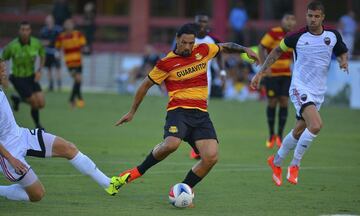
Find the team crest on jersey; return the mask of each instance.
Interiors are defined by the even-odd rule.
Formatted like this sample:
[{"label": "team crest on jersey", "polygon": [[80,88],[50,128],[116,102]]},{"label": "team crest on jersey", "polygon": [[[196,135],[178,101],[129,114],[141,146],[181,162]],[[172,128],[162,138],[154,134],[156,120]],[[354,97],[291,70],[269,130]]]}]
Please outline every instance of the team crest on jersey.
[{"label": "team crest on jersey", "polygon": [[332,40],[328,37],[326,37],[324,38],[324,42],[326,45],[330,45],[331,41]]},{"label": "team crest on jersey", "polygon": [[171,133],[177,133],[178,132],[178,128],[175,126],[170,126],[169,131]]},{"label": "team crest on jersey", "polygon": [[303,102],[305,102],[307,99],[307,95],[306,94],[302,94],[301,97],[300,97]]},{"label": "team crest on jersey", "polygon": [[201,60],[203,57],[200,53],[196,53],[195,56],[196,60]]},{"label": "team crest on jersey", "polygon": [[272,97],[275,96],[275,92],[273,90],[269,90],[268,92],[268,96]]}]

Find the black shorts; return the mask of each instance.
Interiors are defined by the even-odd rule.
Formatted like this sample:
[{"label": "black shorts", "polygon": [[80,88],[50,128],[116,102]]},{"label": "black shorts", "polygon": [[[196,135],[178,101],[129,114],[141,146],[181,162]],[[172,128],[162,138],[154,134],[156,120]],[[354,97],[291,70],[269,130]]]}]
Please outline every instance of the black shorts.
[{"label": "black shorts", "polygon": [[267,97],[272,98],[270,97],[275,97],[284,96],[289,97],[289,89],[291,82],[291,77],[289,76],[279,76],[277,77],[266,77],[265,82]]},{"label": "black shorts", "polygon": [[68,67],[68,70],[70,74],[81,74],[82,72],[82,67],[80,66],[78,67]]},{"label": "black shorts", "polygon": [[55,58],[55,55],[49,54],[47,54],[45,60],[45,67],[50,68],[54,67],[56,68],[60,68],[60,60],[57,58]]},{"label": "black shorts", "polygon": [[203,139],[216,139],[217,141],[217,136],[213,125],[211,121],[208,113],[195,109],[190,109],[176,108],[178,109],[168,111],[167,113],[165,126],[164,127],[164,139],[169,136],[177,137],[189,143],[198,154],[199,152],[195,145],[195,141]]},{"label": "black shorts", "polygon": [[15,89],[17,91],[21,98],[26,99],[30,97],[33,93],[40,92],[42,91],[41,87],[39,83],[35,81],[34,76],[35,75],[33,75],[29,77],[16,77],[12,75],[10,75],[10,78],[9,78]]}]

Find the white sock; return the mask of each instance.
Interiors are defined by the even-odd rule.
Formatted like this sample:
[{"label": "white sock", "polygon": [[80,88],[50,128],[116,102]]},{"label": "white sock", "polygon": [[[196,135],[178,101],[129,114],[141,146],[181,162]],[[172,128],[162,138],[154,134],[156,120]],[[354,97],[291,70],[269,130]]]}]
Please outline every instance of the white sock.
[{"label": "white sock", "polygon": [[317,135],[313,134],[306,128],[300,137],[297,145],[294,152],[294,156],[292,162],[291,161],[291,166],[300,166],[300,162],[302,158],[305,153],[309,148],[313,140],[316,136]]},{"label": "white sock", "polygon": [[274,164],[277,166],[281,166],[281,165],[283,161],[289,153],[289,152],[295,148],[298,142],[298,140],[293,137],[293,130],[291,130],[286,136],[283,140],[280,148],[275,156],[274,160]]},{"label": "white sock", "polygon": [[106,176],[103,172],[99,170],[93,161],[85,155],[83,154],[79,151],[78,154],[72,159],[68,161],[78,170],[83,174],[90,176],[93,180],[97,182],[101,187],[106,188],[110,185],[110,178]]},{"label": "white sock", "polygon": [[26,192],[22,186],[18,184],[11,184],[13,185],[5,186],[0,186],[0,196],[6,197],[6,198],[10,200],[23,201],[30,201],[28,194]]}]

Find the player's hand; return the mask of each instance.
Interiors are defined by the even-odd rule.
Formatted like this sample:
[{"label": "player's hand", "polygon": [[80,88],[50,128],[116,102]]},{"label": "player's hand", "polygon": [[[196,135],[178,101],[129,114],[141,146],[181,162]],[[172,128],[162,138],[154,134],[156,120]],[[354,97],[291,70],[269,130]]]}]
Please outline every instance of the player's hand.
[{"label": "player's hand", "polygon": [[252,79],[250,85],[251,88],[254,89],[259,89],[260,87],[260,85],[262,77],[262,73],[258,72]]},{"label": "player's hand", "polygon": [[19,160],[13,157],[12,157],[8,159],[9,162],[13,168],[14,168],[16,173],[20,175],[21,175],[25,174],[28,170],[28,167],[23,163]]},{"label": "player's hand", "polygon": [[249,48],[246,48],[245,51],[248,57],[253,60],[255,61],[256,65],[259,65],[260,64],[260,60],[257,54]]},{"label": "player's hand", "polygon": [[121,119],[116,122],[115,126],[118,126],[124,123],[129,122],[133,119],[134,114],[130,112],[128,112],[128,113],[124,115]]},{"label": "player's hand", "polygon": [[349,74],[348,66],[348,62],[346,61],[341,62],[339,63],[340,69],[341,69],[348,74]]},{"label": "player's hand", "polygon": [[36,82],[39,82],[41,78],[41,71],[37,71],[36,73],[35,71],[35,78],[34,78]]}]

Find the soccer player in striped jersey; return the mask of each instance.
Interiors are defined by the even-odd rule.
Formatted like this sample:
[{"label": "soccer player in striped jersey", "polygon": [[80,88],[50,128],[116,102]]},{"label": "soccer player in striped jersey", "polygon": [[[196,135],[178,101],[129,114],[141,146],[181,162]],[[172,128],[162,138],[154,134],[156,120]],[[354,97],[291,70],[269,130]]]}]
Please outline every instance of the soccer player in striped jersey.
[{"label": "soccer player in striped jersey", "polygon": [[[4,174],[7,179],[14,183],[8,186],[0,185],[0,196],[4,197],[11,200],[36,202],[41,200],[45,193],[44,187],[31,167],[25,160],[25,156],[30,156],[42,158],[49,157],[59,157],[67,159],[71,164],[75,168],[81,173],[89,176],[111,195],[116,194],[121,186],[125,183],[127,176],[110,178],[100,171],[93,161],[77,149],[75,145],[67,141],[62,138],[46,132],[41,129],[36,129],[32,130],[19,127],[16,122],[6,97],[2,89],[0,87],[0,172]],[[5,65],[2,61],[0,64],[0,86],[5,79]]]},{"label": "soccer player in striped jersey", "polygon": [[60,34],[57,39],[55,43],[55,47],[59,49],[63,49],[65,61],[69,71],[74,80],[73,88],[70,97],[70,103],[72,107],[76,106],[80,108],[84,107],[85,104],[81,93],[82,71],[82,49],[86,44],[86,40],[84,35],[80,31],[74,30],[74,23],[72,19],[67,19],[64,24],[64,29],[65,31]]},{"label": "soccer player in striped jersey", "polygon": [[145,159],[140,165],[121,173],[120,176],[131,174],[127,182],[130,182],[141,176],[150,168],[165,158],[177,149],[183,140],[199,151],[201,158],[188,173],[183,182],[193,187],[202,180],[216,163],[218,158],[218,142],[216,133],[207,111],[208,88],[207,77],[207,62],[221,52],[232,53],[241,53],[246,52],[250,57],[258,62],[258,58],[256,54],[248,48],[234,43],[207,44],[205,43],[195,45],[196,27],[193,23],[182,25],[178,31],[176,37],[176,46],[175,50],[168,53],[167,56],[160,60],[138,88],[132,105],[130,111],[123,116],[116,124],[117,126],[132,120],[138,108],[149,88],[155,84],[159,85],[164,82],[168,92],[169,98],[166,121],[164,129],[164,139],[160,144],[156,145]]},{"label": "soccer player in striped jersey", "polygon": [[[288,109],[288,103],[289,93],[288,95],[291,79],[291,73],[290,68],[293,56],[292,53],[292,49],[290,49],[283,53],[280,57],[271,67],[268,72],[268,76],[264,79],[268,101],[266,112],[267,119],[269,130],[269,137],[266,142],[267,148],[273,148],[275,141],[278,147],[280,147],[284,128],[287,119]],[[261,40],[259,47],[259,57],[262,63],[263,62],[272,49],[278,46],[280,42],[284,37],[286,33],[292,30],[296,23],[295,16],[291,13],[285,13],[281,21],[281,26],[275,27],[268,31]],[[276,111],[278,105],[279,105],[278,114],[278,122],[277,135],[274,131]]]},{"label": "soccer player in striped jersey", "polygon": [[273,172],[272,176],[274,183],[279,187],[282,183],[282,163],[291,150],[294,150],[293,160],[288,168],[287,179],[291,184],[298,184],[298,175],[301,160],[322,128],[322,120],[319,111],[324,99],[328,69],[331,62],[332,53],[334,53],[339,63],[340,68],[348,73],[348,50],[342,39],[340,33],[336,30],[322,25],[325,17],[324,8],[323,4],[318,1],[313,1],[307,5],[306,21],[307,26],[295,32],[288,34],[280,43],[280,45],[273,49],[266,59],[260,70],[253,79],[251,83],[252,88],[256,88],[267,71],[274,62],[285,52],[290,48],[294,48],[295,57],[291,83],[289,91],[290,98],[296,110],[297,121],[293,130],[290,131],[284,139],[280,148],[276,154],[268,158],[268,163]]}]

